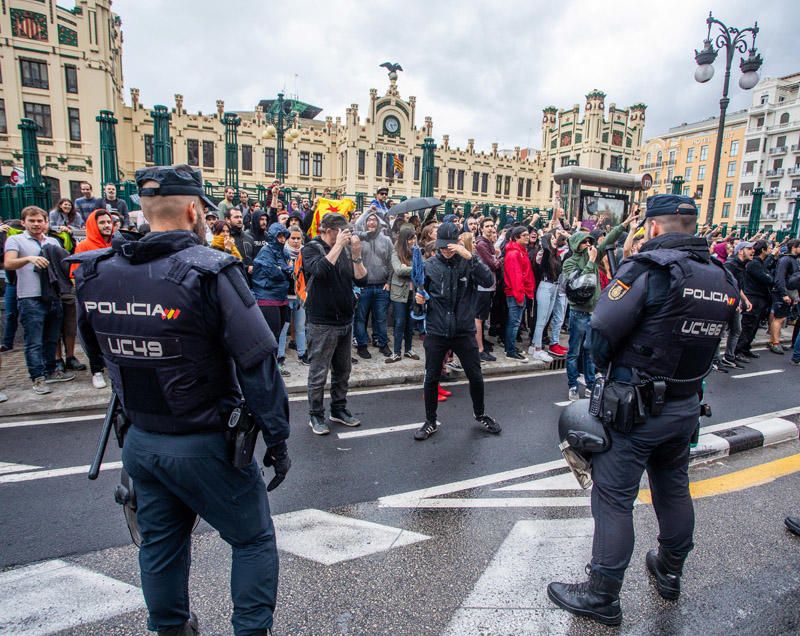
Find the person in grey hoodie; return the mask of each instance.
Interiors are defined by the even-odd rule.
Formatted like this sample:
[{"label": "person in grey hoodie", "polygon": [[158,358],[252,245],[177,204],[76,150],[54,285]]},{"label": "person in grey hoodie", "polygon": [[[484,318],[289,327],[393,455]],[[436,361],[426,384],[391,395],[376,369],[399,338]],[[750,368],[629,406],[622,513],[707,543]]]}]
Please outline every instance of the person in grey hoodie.
[{"label": "person in grey hoodie", "polygon": [[357,220],[355,227],[356,235],[361,239],[363,264],[367,271],[367,283],[362,289],[355,315],[354,328],[358,355],[365,359],[371,358],[368,348],[369,338],[367,331],[367,321],[370,311],[372,315],[373,336],[381,353],[387,357],[393,355],[388,346],[387,323],[387,316],[390,299],[389,282],[392,271],[391,258],[393,250],[392,240],[384,233],[385,224],[376,212],[371,211]]}]

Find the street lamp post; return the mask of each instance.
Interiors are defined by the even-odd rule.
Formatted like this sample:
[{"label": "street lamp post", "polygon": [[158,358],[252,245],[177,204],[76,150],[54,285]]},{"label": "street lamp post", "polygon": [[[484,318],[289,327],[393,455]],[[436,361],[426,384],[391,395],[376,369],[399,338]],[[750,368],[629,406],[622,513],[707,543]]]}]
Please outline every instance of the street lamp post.
[{"label": "street lamp post", "polygon": [[[725,119],[727,107],[730,101],[728,97],[730,74],[734,55],[737,51],[743,54],[748,51],[747,40],[748,36],[752,36],[748,59],[741,58],[740,67],[742,74],[739,80],[739,86],[745,90],[752,89],[759,81],[758,71],[763,61],[755,47],[755,41],[759,30],[756,22],[754,26],[740,30],[733,27],[729,27],[709,13],[707,20],[708,30],[702,51],[695,50],[695,57],[698,67],[695,72],[695,79],[700,83],[708,82],[714,75],[713,63],[719,51],[725,49],[726,63],[722,97],[720,101],[720,113],[717,134],[708,209],[706,213],[706,223],[710,225],[713,221],[713,216],[716,200]],[[712,28],[716,25],[719,30],[712,45]]]},{"label": "street lamp post", "polygon": [[261,135],[265,139],[276,138],[276,179],[282,183],[285,179],[287,166],[284,161],[284,140],[291,142],[295,141],[300,135],[299,130],[293,125],[296,120],[296,114],[292,109],[292,102],[284,99],[284,94],[280,92],[275,104],[265,116],[269,124]]}]

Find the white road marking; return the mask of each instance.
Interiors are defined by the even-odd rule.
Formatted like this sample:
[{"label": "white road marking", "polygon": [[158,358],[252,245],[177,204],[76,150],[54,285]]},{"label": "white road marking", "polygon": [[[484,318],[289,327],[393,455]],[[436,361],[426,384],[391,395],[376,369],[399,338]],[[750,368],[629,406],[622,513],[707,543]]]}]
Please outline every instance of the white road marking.
[{"label": "white road marking", "polygon": [[448,498],[434,498],[394,503],[391,507],[423,509],[448,509],[471,508],[534,508],[563,507],[570,508],[591,505],[590,497],[538,497],[480,498]]},{"label": "white road marking", "polygon": [[701,428],[701,434],[712,433],[722,430],[744,426],[748,426],[766,419],[779,418],[800,414],[800,407],[792,407],[790,408],[731,421],[710,425]]},{"label": "white road marking", "polygon": [[388,433],[403,431],[415,430],[421,427],[424,422],[420,422],[416,423],[393,426],[359,430],[348,432],[338,433],[338,439],[348,439],[368,437]]},{"label": "white road marking", "polygon": [[565,407],[572,403],[572,400],[565,400],[567,401],[558,402],[554,402],[555,405],[561,407]]},{"label": "white road marking", "polygon": [[552,490],[572,490],[581,491],[583,490],[571,472],[564,473],[553,476],[494,489],[495,491],[504,492],[535,491]]},{"label": "white road marking", "polygon": [[274,516],[273,520],[276,528],[276,536],[279,549],[325,565],[329,565],[366,556],[430,539],[429,536],[393,527],[313,509],[306,509]]},{"label": "white road marking", "polygon": [[0,462],[0,475],[8,474],[33,470],[40,468],[39,466],[22,464],[18,464],[5,462]]},{"label": "white road marking", "polygon": [[749,373],[733,375],[729,376],[733,379],[742,379],[760,376],[782,373],[784,372],[784,369],[773,369],[764,371]]},{"label": "white road marking", "polygon": [[4,590],[0,598],[0,633],[22,636],[43,636],[106,619],[144,607],[144,599],[139,588],[60,560],[53,560],[0,573],[0,589]]},{"label": "white road marking", "polygon": [[[0,475],[0,484],[15,483],[48,478],[65,476],[83,473],[88,473],[90,466],[85,464],[84,466],[78,466],[28,472]],[[120,469],[123,466],[121,461],[115,462],[106,462],[101,465],[101,471]]]},{"label": "white road marking", "polygon": [[382,497],[377,501],[381,507],[412,507],[421,504],[423,500],[450,494],[461,491],[531,476],[566,467],[566,461],[560,459],[526,467],[505,471],[483,476],[398,494]]},{"label": "white road marking", "polygon": [[104,414],[99,415],[92,415],[70,416],[66,417],[37,420],[31,420],[0,423],[0,429],[2,429],[35,426],[73,422],[95,420],[101,420],[105,418]]},{"label": "white road marking", "polygon": [[506,636],[523,636],[531,634],[565,635],[571,633],[576,624],[570,614],[557,608],[547,597],[547,584],[553,581],[575,582],[585,579],[584,566],[591,554],[593,523],[592,519],[571,519],[567,520],[526,520],[517,522],[461,607],[456,612],[442,636],[464,636],[478,634],[494,634]]}]

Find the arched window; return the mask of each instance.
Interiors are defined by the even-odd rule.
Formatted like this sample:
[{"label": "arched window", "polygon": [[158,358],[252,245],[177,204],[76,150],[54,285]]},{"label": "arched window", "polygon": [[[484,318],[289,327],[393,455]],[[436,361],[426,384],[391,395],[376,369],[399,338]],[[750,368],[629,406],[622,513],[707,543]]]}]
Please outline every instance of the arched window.
[{"label": "arched window", "polygon": [[657,152],[656,163],[657,166],[661,166],[662,164],[663,156],[662,151]]},{"label": "arched window", "polygon": [[780,124],[785,124],[789,122],[790,117],[788,112],[781,114],[780,120]]},{"label": "arched window", "polygon": [[650,166],[652,157],[651,153],[647,153],[646,156],[645,164],[646,166]]}]

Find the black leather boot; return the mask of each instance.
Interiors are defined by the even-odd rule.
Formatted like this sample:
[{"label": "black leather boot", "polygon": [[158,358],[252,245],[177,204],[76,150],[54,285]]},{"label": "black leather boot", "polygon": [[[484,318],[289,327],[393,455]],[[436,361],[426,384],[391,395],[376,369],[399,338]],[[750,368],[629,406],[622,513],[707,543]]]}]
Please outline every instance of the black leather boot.
[{"label": "black leather boot", "polygon": [[555,582],[548,584],[548,597],[557,605],[568,612],[581,616],[587,617],[606,625],[619,625],[622,620],[622,614],[619,597],[621,582],[593,571],[587,566],[588,581],[576,584],[570,584]]},{"label": "black leather boot", "polygon": [[158,630],[158,636],[195,636],[200,633],[199,630],[198,621],[196,615],[192,612],[190,612],[190,619],[185,622],[182,626],[170,628],[162,630]]},{"label": "black leather boot", "polygon": [[663,598],[669,600],[677,600],[680,594],[680,579],[685,556],[678,556],[661,547],[657,550],[650,550],[646,556],[646,565],[648,570],[653,577],[659,594]]}]

